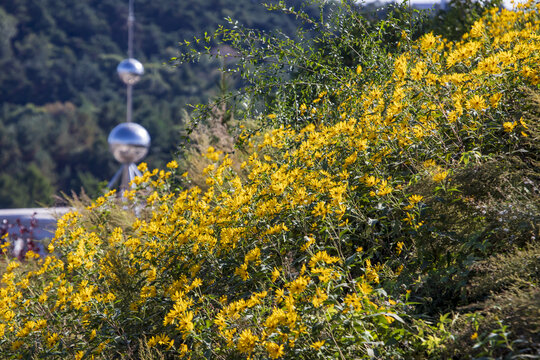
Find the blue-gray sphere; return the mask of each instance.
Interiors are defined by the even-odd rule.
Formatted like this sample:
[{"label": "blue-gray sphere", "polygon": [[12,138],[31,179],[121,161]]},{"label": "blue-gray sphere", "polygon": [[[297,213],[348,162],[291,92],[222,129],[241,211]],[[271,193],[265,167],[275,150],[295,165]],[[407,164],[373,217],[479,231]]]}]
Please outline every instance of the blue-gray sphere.
[{"label": "blue-gray sphere", "polygon": [[114,128],[109,135],[108,141],[111,152],[117,161],[124,164],[134,163],[140,161],[147,153],[150,146],[150,136],[146,129],[140,125],[135,123],[122,123]]},{"label": "blue-gray sphere", "polygon": [[133,85],[139,81],[144,72],[144,68],[142,64],[137,60],[133,58],[128,58],[130,59],[125,59],[118,64],[117,68],[117,72],[121,80],[127,85]]}]

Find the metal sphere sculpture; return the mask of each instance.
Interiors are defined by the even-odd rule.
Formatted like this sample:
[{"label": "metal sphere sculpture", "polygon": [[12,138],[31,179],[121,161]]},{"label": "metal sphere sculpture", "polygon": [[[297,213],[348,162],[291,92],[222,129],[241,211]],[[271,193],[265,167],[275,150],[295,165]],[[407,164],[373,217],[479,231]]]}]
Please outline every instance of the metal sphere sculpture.
[{"label": "metal sphere sculpture", "polygon": [[117,72],[119,77],[126,86],[126,103],[127,107],[126,116],[126,122],[119,125],[114,128],[109,135],[108,140],[110,150],[116,160],[122,164],[120,168],[108,184],[108,188],[112,188],[120,179],[120,185],[121,193],[127,190],[131,181],[137,176],[142,176],[135,163],[139,161],[147,154],[150,144],[150,137],[145,128],[138,124],[132,123],[132,93],[133,85],[136,84],[144,73],[144,67],[139,61],[133,58],[133,24],[134,20],[133,9],[133,0],[129,0],[128,27],[128,58],[121,61],[117,67]]},{"label": "metal sphere sculpture", "polygon": [[110,149],[115,159],[122,164],[128,164],[140,161],[147,153],[150,146],[150,136],[146,129],[140,125],[135,123],[123,123],[116,126],[109,135],[108,140]]},{"label": "metal sphere sculpture", "polygon": [[128,58],[121,61],[117,67],[117,72],[121,80],[127,85],[132,85],[136,84],[144,73],[144,68],[141,62],[133,58]]}]

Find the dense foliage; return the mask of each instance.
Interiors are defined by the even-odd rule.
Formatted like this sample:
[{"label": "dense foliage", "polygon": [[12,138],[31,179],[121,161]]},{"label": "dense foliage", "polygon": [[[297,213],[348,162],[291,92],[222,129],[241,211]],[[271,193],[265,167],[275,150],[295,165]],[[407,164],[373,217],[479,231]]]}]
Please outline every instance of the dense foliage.
[{"label": "dense foliage", "polygon": [[[106,140],[111,129],[125,119],[125,88],[116,75],[116,66],[126,56],[127,40],[126,22],[128,1],[79,1],[66,3],[55,1],[22,0],[3,2],[0,6],[0,65],[3,70],[0,74],[0,164],[0,208],[36,206],[36,202],[50,204],[54,193],[77,191],[84,187],[89,194],[98,195],[103,183],[111,178],[117,167],[108,150]],[[164,166],[181,141],[179,132],[183,124],[182,113],[188,103],[204,102],[219,91],[217,84],[220,78],[218,64],[210,62],[173,68],[162,64],[176,54],[178,41],[212,30],[230,16],[258,29],[280,28],[286,33],[294,30],[294,19],[287,15],[267,12],[259,1],[244,0],[198,1],[194,2],[163,0],[158,1],[136,0],[135,5],[135,34],[134,55],[144,64],[146,73],[134,91],[134,120],[147,128],[153,141],[147,161],[154,166]]]},{"label": "dense foliage", "polygon": [[[494,8],[488,11],[456,42],[428,33],[414,41],[404,28],[395,47],[363,52],[358,64],[341,65],[334,61],[320,64],[320,83],[319,91],[301,93],[296,104],[286,96],[263,116],[276,126],[252,133],[248,131],[240,135],[247,157],[237,171],[231,155],[209,146],[203,154],[210,164],[204,170],[206,188],[188,187],[191,178],[200,174],[184,173],[173,159],[164,170],[140,168],[144,175],[134,180],[135,189],[125,192],[121,201],[113,191],[59,220],[57,233],[48,248],[52,255],[34,262],[35,253],[27,252],[28,262],[6,261],[0,291],[0,350],[5,357],[110,358],[272,359],[433,358],[529,358],[539,355],[539,221],[540,17],[538,5],[533,2],[515,12]],[[331,52],[343,44],[354,46],[345,27],[339,32],[326,34]],[[351,19],[341,26],[361,21],[359,13],[346,6],[335,14]],[[289,56],[319,59],[317,51],[306,55],[295,46]],[[384,20],[401,28],[400,18]],[[229,31],[235,36],[244,30],[235,27]]]}]

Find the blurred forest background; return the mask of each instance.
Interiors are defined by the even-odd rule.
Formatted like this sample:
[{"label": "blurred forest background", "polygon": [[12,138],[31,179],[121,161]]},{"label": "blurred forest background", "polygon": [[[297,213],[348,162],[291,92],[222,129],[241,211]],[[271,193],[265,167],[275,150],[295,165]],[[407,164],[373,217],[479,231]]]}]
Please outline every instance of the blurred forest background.
[{"label": "blurred forest background", "polygon": [[[64,1],[42,0],[4,1],[0,8],[0,131],[0,208],[34,206],[38,203],[51,204],[53,193],[84,190],[94,196],[118,168],[108,149],[107,136],[111,129],[125,119],[125,88],[116,75],[116,66],[126,55],[128,1],[106,0]],[[137,0],[135,4],[134,55],[145,65],[145,74],[134,90],[134,121],[146,127],[152,138],[152,146],[146,161],[153,167],[161,167],[170,160],[180,141],[179,134],[182,127],[182,110],[190,103],[205,102],[219,91],[219,64],[209,62],[176,68],[163,64],[177,54],[179,41],[212,31],[230,16],[249,26],[265,30],[279,28],[285,31],[295,29],[294,20],[282,14],[269,13],[259,2],[247,0],[207,0],[203,1]]]},{"label": "blurred forest background", "polygon": [[[90,196],[96,196],[119,167],[108,151],[107,136],[112,128],[125,120],[125,88],[116,75],[116,65],[126,57],[128,1],[106,0],[62,1],[44,0],[4,1],[0,6],[0,166],[0,209],[53,204],[56,194],[85,191]],[[176,67],[166,63],[178,54],[178,42],[212,31],[229,16],[247,27],[266,31],[279,30],[293,37],[299,21],[281,12],[270,12],[257,0],[209,0],[189,1],[161,0],[136,0],[135,4],[134,55],[145,67],[145,74],[134,90],[134,121],[144,126],[152,136],[152,145],[146,160],[151,168],[164,166],[178,150],[189,104],[206,103],[223,91],[219,62],[208,60]],[[435,29],[442,26],[451,27],[456,34],[474,18],[479,10],[467,1],[452,1],[447,11],[438,13],[427,26]],[[306,5],[300,0],[286,2],[292,6]],[[371,4],[368,13],[379,5]],[[449,28],[440,30],[449,33]],[[228,86],[235,87],[234,81]]]}]

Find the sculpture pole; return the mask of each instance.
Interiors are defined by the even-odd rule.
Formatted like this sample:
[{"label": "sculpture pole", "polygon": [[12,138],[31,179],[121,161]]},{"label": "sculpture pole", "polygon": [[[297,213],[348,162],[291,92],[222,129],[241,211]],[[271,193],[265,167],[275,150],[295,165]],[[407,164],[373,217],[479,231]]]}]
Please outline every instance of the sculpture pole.
[{"label": "sculpture pole", "polygon": [[119,195],[129,188],[129,184],[134,177],[141,175],[134,163],[141,160],[146,154],[150,145],[150,137],[147,131],[141,126],[132,122],[132,95],[133,85],[137,83],[144,72],[144,67],[139,61],[133,58],[133,27],[134,23],[133,0],[129,0],[128,21],[127,20],[128,34],[128,58],[121,61],[117,68],[118,75],[127,87],[126,114],[126,122],[115,127],[111,132],[108,139],[110,149],[117,161],[121,163],[120,168],[109,183],[108,187],[111,188],[120,180],[120,190]]},{"label": "sculpture pole", "polygon": [[[128,34],[128,49],[127,53],[129,59],[133,58],[133,29],[134,19],[133,4],[133,0],[129,0],[128,21],[127,20]],[[128,83],[127,86],[127,102],[126,121],[131,123],[132,119],[132,92],[133,84]]]}]

